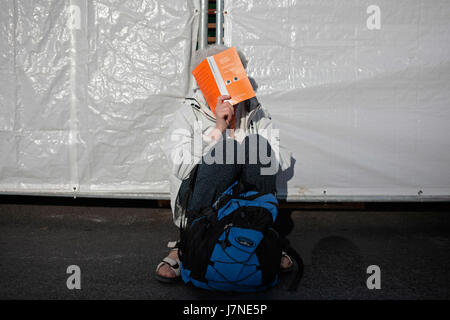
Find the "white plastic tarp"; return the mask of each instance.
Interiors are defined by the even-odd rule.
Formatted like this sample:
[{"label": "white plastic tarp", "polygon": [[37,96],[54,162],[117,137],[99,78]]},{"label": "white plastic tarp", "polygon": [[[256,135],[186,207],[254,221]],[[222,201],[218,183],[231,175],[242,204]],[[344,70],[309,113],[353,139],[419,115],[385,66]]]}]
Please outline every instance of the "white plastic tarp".
[{"label": "white plastic tarp", "polygon": [[377,1],[355,0],[225,0],[225,44],[237,46],[249,60],[247,70],[258,86],[257,95],[262,104],[271,112],[274,121],[281,132],[281,142],[294,152],[295,166],[279,180],[279,187],[288,193],[288,199],[431,199],[448,198],[450,191],[450,3],[446,0],[381,0]]},{"label": "white plastic tarp", "polygon": [[[279,189],[291,199],[305,200],[324,199],[439,199],[450,194],[450,152],[449,126],[450,114],[450,2],[446,0],[405,0],[393,1],[335,0],[263,1],[225,0],[225,42],[242,50],[249,60],[248,71],[258,85],[257,96],[268,109],[281,133],[281,141],[294,152],[295,166],[279,177]],[[110,196],[168,198],[169,192],[167,163],[160,148],[160,140],[188,87],[190,55],[194,48],[198,29],[199,0],[145,1],[121,0],[3,0],[0,21],[0,193],[97,195]]]},{"label": "white plastic tarp", "polygon": [[188,90],[190,58],[195,47],[198,27],[197,21],[199,4],[197,0],[146,1],[120,0],[3,0],[0,15],[0,157],[0,193],[35,193],[119,196],[168,197],[169,187],[167,162],[162,153],[159,143],[175,111]]}]

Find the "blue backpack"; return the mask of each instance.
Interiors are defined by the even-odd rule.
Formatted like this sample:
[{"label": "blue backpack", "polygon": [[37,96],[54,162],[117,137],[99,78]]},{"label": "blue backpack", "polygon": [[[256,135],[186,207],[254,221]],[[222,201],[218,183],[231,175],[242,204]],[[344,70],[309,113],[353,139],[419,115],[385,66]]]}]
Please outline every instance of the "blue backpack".
[{"label": "blue backpack", "polygon": [[[302,271],[303,266],[299,257],[290,247],[286,248],[273,227],[278,214],[278,201],[273,193],[261,193],[255,190],[249,190],[248,185],[236,181],[222,194],[212,206],[199,213],[188,215],[187,226],[181,228],[179,251],[181,276],[185,283],[190,283],[198,287],[209,290],[248,292],[262,291],[277,284],[282,251],[285,250],[295,259]],[[302,274],[298,273],[291,286],[290,290],[295,290]]]}]

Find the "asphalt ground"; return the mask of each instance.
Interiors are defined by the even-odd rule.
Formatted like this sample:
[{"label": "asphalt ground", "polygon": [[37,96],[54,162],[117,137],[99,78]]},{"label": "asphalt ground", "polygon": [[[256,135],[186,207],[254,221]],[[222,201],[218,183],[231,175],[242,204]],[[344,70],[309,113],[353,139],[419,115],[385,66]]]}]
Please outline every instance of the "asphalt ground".
[{"label": "asphalt ground", "polygon": [[[291,243],[303,257],[305,264],[304,276],[297,291],[291,293],[287,289],[294,274],[282,275],[276,287],[260,293],[248,294],[211,292],[189,286],[180,281],[174,284],[162,284],[154,278],[155,267],[167,253],[166,242],[177,239],[178,231],[173,224],[170,209],[157,207],[154,201],[91,199],[56,199],[20,197],[0,197],[0,299],[258,299],[449,299],[450,277],[450,207],[449,203],[409,204],[367,204],[365,209],[283,209],[281,213],[284,229]],[[79,265],[81,273],[81,290],[69,290],[65,284],[69,276],[66,271],[69,265]],[[381,289],[368,289],[366,283],[368,277],[367,268],[371,265],[379,265]]]}]

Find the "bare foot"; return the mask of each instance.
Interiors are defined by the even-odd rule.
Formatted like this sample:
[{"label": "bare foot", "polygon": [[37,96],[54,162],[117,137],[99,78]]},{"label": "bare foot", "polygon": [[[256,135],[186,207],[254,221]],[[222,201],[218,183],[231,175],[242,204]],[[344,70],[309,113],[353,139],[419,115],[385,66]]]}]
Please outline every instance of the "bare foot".
[{"label": "bare foot", "polygon": [[[166,278],[175,278],[176,276],[175,272],[172,269],[169,265],[165,264],[164,264],[158,269],[157,274],[159,275]],[[168,257],[173,259],[177,261],[179,263],[178,253],[178,249],[176,248],[174,249],[173,249],[169,252]]]},{"label": "bare foot", "polygon": [[281,260],[280,267],[282,269],[286,269],[290,268],[293,264],[293,263],[287,256],[283,255]]}]

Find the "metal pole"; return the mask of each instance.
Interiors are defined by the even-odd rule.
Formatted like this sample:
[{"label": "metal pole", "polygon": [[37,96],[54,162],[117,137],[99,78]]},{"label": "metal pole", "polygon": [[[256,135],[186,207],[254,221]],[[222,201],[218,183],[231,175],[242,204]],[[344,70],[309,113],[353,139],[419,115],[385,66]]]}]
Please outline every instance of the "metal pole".
[{"label": "metal pole", "polygon": [[224,8],[224,0],[217,0],[216,3],[216,44],[220,44],[219,45],[223,44],[223,26],[224,18],[223,14]]},{"label": "metal pole", "polygon": [[200,5],[200,13],[199,30],[198,45],[198,49],[205,49],[208,43],[208,0],[201,0]]}]

